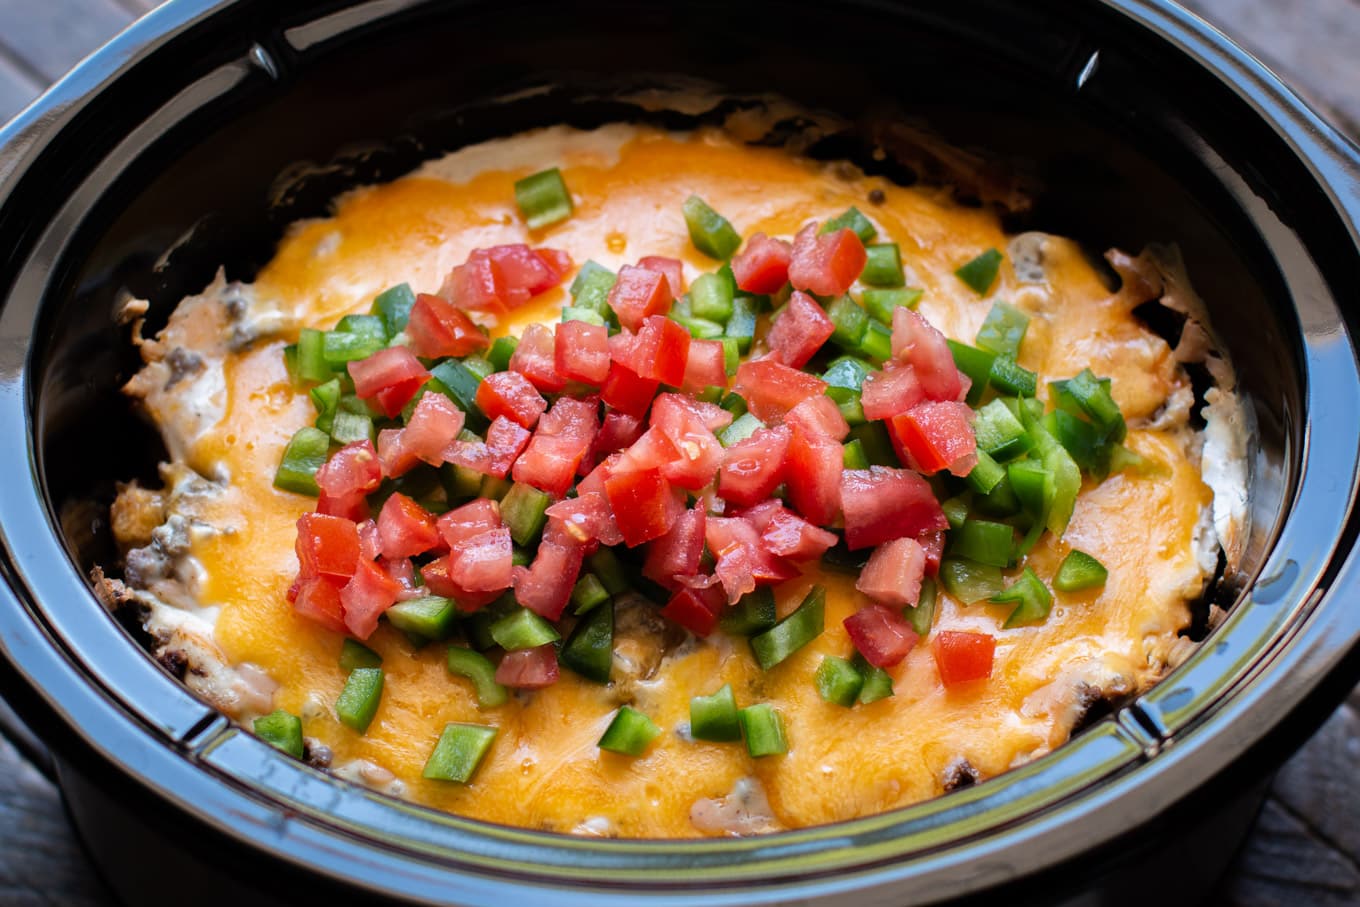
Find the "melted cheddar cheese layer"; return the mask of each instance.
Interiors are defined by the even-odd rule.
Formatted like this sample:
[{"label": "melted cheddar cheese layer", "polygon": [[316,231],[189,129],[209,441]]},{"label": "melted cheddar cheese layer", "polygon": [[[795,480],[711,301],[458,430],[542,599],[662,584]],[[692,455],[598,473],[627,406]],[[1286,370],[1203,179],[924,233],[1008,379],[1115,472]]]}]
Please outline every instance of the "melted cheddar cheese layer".
[{"label": "melted cheddar cheese layer", "polygon": [[[716,132],[681,135],[614,126],[591,134],[556,129],[469,149],[415,175],[344,196],[330,218],[296,225],[255,283],[255,307],[279,314],[285,327],[273,338],[226,356],[224,416],[191,443],[184,459],[202,475],[227,477],[226,493],[201,505],[200,519],[227,530],[193,540],[192,553],[202,565],[199,599],[220,606],[214,636],[229,663],[257,665],[278,683],[273,705],[304,716],[304,732],[330,749],[336,765],[365,760],[391,771],[411,800],[479,819],[538,828],[644,837],[695,836],[694,804],[729,797],[744,779],[758,778],[767,796],[772,827],[800,827],[879,812],[937,795],[963,761],[981,778],[995,775],[1062,744],[1090,693],[1131,693],[1157,679],[1205,577],[1196,537],[1212,497],[1200,478],[1196,436],[1175,420],[1150,421],[1189,386],[1166,344],[1132,317],[1132,301],[1109,291],[1074,243],[1044,238],[1041,280],[1023,283],[1008,259],[992,295],[981,299],[952,273],[980,251],[1008,245],[995,214],[954,204],[945,192],[859,177],[773,149],[742,145]],[[896,696],[849,710],[822,702],[811,679],[822,656],[853,651],[840,621],[865,602],[848,574],[819,574],[816,563],[776,590],[782,614],[793,608],[813,581],[828,586],[826,632],[769,673],[757,668],[743,641],[716,636],[673,648],[657,668],[603,688],[564,670],[557,685],[480,712],[468,683],[447,674],[442,644],[419,649],[384,624],[369,642],[383,657],[387,684],[374,722],[363,736],[338,723],[332,707],[346,679],[337,662],[342,638],[294,615],[285,594],[296,572],[295,520],[315,502],[271,487],[287,439],[315,416],[308,394],[289,383],[281,351],[302,326],[327,328],[346,313],[366,311],[375,293],[402,281],[429,293],[475,248],[520,241],[567,250],[578,264],[592,258],[614,269],[647,254],[680,257],[690,278],[716,267],[689,243],[680,203],[699,194],[742,232],[790,236],[809,219],[825,220],[856,204],[901,251],[910,285],[925,289],[919,310],[948,336],[970,342],[995,298],[1006,299],[1032,315],[1021,363],[1049,381],[1086,368],[1113,378],[1113,393],[1131,424],[1129,447],[1168,466],[1164,474],[1144,479],[1120,474],[1084,487],[1064,540],[1047,536],[1025,562],[1048,581],[1071,546],[1092,553],[1110,569],[1107,586],[1079,595],[1056,594],[1051,616],[1041,625],[1002,630],[1010,605],[960,605],[941,592],[934,630],[966,628],[997,635],[993,677],[964,691],[942,689],[926,639],[893,670]],[[742,745],[690,742],[681,736],[691,698],[728,682],[740,703],[771,702],[784,713],[791,748],[786,756],[751,760]],[[496,724],[500,733],[471,785],[424,781],[420,770],[446,722]],[[576,204],[574,217],[545,231],[527,232],[514,205],[513,181],[554,164],[561,167]],[[624,701],[644,711],[666,731],[636,760],[599,751],[595,741]],[[515,332],[528,321],[554,321],[566,294],[556,288],[492,331]]]}]

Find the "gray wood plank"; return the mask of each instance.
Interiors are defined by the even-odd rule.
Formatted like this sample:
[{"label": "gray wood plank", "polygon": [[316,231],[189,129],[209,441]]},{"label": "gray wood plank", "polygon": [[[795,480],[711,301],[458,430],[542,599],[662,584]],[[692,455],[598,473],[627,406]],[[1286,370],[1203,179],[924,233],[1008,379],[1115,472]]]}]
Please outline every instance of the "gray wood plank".
[{"label": "gray wood plank", "polygon": [[1360,902],[1360,868],[1315,838],[1307,823],[1272,798],[1268,801],[1238,860],[1211,902],[1239,907],[1352,907]]},{"label": "gray wood plank", "polygon": [[50,81],[54,81],[132,21],[134,14],[110,0],[0,0],[0,40],[13,55]]},{"label": "gray wood plank", "polygon": [[41,92],[44,83],[35,80],[0,51],[0,125],[9,120]]}]

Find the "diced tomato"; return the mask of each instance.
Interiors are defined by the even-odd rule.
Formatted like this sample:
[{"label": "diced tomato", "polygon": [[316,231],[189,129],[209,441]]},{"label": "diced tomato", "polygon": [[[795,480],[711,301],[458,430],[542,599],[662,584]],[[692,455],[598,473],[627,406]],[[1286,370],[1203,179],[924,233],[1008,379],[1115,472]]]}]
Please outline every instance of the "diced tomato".
[{"label": "diced tomato", "polygon": [[675,321],[660,315],[646,317],[638,332],[633,351],[633,360],[638,376],[678,388],[683,383],[691,341],[689,333]]},{"label": "diced tomato", "polygon": [[945,530],[935,529],[921,533],[916,539],[923,549],[925,558],[924,565],[925,574],[932,577],[936,576],[942,559],[945,543]]},{"label": "diced tomato", "polygon": [[392,559],[408,558],[427,551],[441,544],[441,535],[436,526],[435,517],[408,496],[400,493],[393,493],[384,504],[379,514],[377,522],[383,556]]},{"label": "diced tomato", "polygon": [[792,256],[792,246],[786,241],[768,237],[763,233],[755,233],[747,242],[746,247],[731,260],[731,266],[738,288],[745,292],[759,295],[776,294],[788,280],[789,267]]},{"label": "diced tomato", "polygon": [[789,411],[784,422],[792,427],[800,426],[810,432],[826,436],[840,443],[849,433],[850,428],[839,408],[831,398],[825,395],[807,398]]},{"label": "diced tomato", "polygon": [[383,475],[389,478],[398,477],[421,463],[420,458],[404,447],[403,440],[403,433],[401,429],[383,429],[378,432],[377,451]]},{"label": "diced tomato", "polygon": [[429,374],[409,348],[395,345],[378,351],[364,359],[348,363],[348,371],[355,385],[355,393],[363,399],[373,401],[388,418],[395,418],[429,378]]},{"label": "diced tomato", "polygon": [[437,530],[449,548],[456,553],[465,542],[487,531],[499,528],[503,525],[498,502],[487,498],[478,498],[438,517],[436,521]]},{"label": "diced tomato", "polygon": [[316,577],[299,581],[293,600],[293,606],[295,613],[338,633],[347,632],[340,595],[340,588],[335,582],[322,577]]},{"label": "diced tomato", "polygon": [[687,362],[681,388],[692,393],[698,393],[709,387],[727,387],[726,356],[724,346],[719,340],[695,340],[690,342]]},{"label": "diced tomato", "polygon": [[896,365],[889,363],[882,370],[871,372],[863,383],[861,401],[866,419],[885,420],[904,412],[926,399],[913,366],[904,364]]},{"label": "diced tomato", "polygon": [[972,411],[966,404],[950,401],[944,402],[926,401],[892,418],[889,423],[890,434],[901,460],[928,475],[947,469],[956,476],[966,476],[977,463],[975,436],[971,425]]},{"label": "diced tomato", "polygon": [[852,550],[876,546],[896,538],[915,537],[926,531],[947,529],[948,522],[929,484],[917,473],[906,470],[875,466],[867,470],[843,470],[841,482],[841,494],[847,546]]},{"label": "diced tomato", "polygon": [[341,517],[357,522],[368,518],[369,510],[366,497],[363,493],[357,493],[334,497],[321,490],[318,496],[316,508],[316,512],[327,515]]},{"label": "diced tomato", "polygon": [[402,590],[398,595],[398,600],[407,600],[424,595],[424,590],[418,588],[415,582],[415,573],[412,561],[407,558],[392,560],[385,558],[381,558],[377,560],[379,566],[394,582],[398,583]]},{"label": "diced tomato", "polygon": [[316,479],[319,488],[328,495],[339,497],[357,494],[361,496],[377,490],[382,478],[382,471],[374,444],[366,439],[345,445],[335,452],[317,472]]},{"label": "diced tomato", "polygon": [[771,554],[795,561],[811,560],[820,557],[837,542],[836,534],[814,525],[779,505],[761,529],[762,542]]},{"label": "diced tomato", "polygon": [[606,456],[631,445],[639,439],[643,431],[643,421],[640,417],[613,410],[606,413],[591,450],[583,464],[583,470],[588,471],[593,468]]},{"label": "diced tomato", "polygon": [[654,426],[643,433],[637,441],[622,453],[613,471],[618,473],[634,471],[660,470],[679,458],[680,454],[671,438],[660,428]]},{"label": "diced tomato", "polygon": [[488,336],[464,312],[441,297],[428,294],[419,294],[411,310],[406,331],[410,339],[410,347],[418,356],[426,358],[461,357],[489,347]]},{"label": "diced tomato", "polygon": [[376,627],[379,619],[396,601],[403,590],[400,584],[394,580],[374,562],[360,561],[352,578],[340,591],[340,597],[344,610],[345,625],[352,634],[362,640],[366,640]]},{"label": "diced tomato", "polygon": [[795,289],[787,303],[774,319],[766,340],[772,358],[794,368],[802,368],[834,333],[834,324],[824,310],[808,295]]},{"label": "diced tomato", "polygon": [[443,454],[448,445],[454,441],[463,427],[465,414],[441,393],[425,393],[418,401],[406,426],[402,431],[401,446],[404,452],[414,456],[431,465],[438,466],[445,462]]},{"label": "diced tomato", "polygon": [[607,498],[602,492],[586,491],[573,498],[565,499],[554,504],[546,510],[550,520],[560,521],[563,532],[582,544],[591,545],[596,542],[609,546],[618,545],[624,541]]},{"label": "diced tomato", "polygon": [[901,538],[884,543],[874,550],[856,582],[856,588],[880,604],[897,608],[914,607],[919,599],[925,564],[925,551],[915,539]]},{"label": "diced tomato", "polygon": [[871,604],[845,619],[843,623],[853,644],[869,663],[880,668],[890,667],[901,662],[918,641],[918,636],[900,613],[879,604]]},{"label": "diced tomato", "polygon": [[658,256],[645,256],[638,261],[638,267],[662,274],[666,277],[672,301],[684,292],[683,267],[681,260],[673,258]]},{"label": "diced tomato", "polygon": [[476,395],[476,403],[488,419],[506,418],[527,429],[532,429],[548,405],[527,377],[516,371],[505,371],[491,374],[479,383]]},{"label": "diced tomato", "polygon": [[680,515],[666,534],[650,542],[642,571],[643,575],[668,588],[676,588],[675,578],[681,576],[693,576],[699,572],[705,538],[706,516],[702,506],[695,506]]},{"label": "diced tomato", "polygon": [[639,417],[645,414],[659,386],[659,382],[654,379],[643,379],[629,368],[616,361],[612,364],[607,377],[601,389],[601,397],[606,404],[620,412]]},{"label": "diced tomato", "polygon": [[357,523],[360,557],[367,560],[377,560],[381,555],[381,537],[375,520],[366,518]]},{"label": "diced tomato", "polygon": [[770,429],[760,429],[747,438],[726,449],[723,462],[719,472],[718,494],[731,503],[740,506],[751,506],[769,498],[784,477],[784,464],[792,432],[785,425]]},{"label": "diced tomato", "polygon": [[607,302],[618,318],[621,326],[631,331],[637,331],[648,316],[663,315],[668,312],[675,295],[664,274],[642,267],[624,266],[619,270],[615,283],[608,294]]},{"label": "diced tomato", "polygon": [[660,537],[669,531],[684,509],[670,485],[657,468],[613,474],[604,483],[606,494],[625,541],[632,548]]},{"label": "diced tomato", "polygon": [[561,283],[562,279],[570,272],[573,266],[573,261],[569,253],[565,251],[546,247],[541,247],[533,251],[553,274],[552,283],[548,286],[538,286],[530,288],[531,292],[537,294]]},{"label": "diced tomato", "polygon": [[834,521],[840,510],[840,480],[844,467],[844,452],[839,442],[818,432],[797,425],[793,427],[785,458],[783,479],[786,483],[789,501],[799,513],[816,525],[829,525]]},{"label": "diced tomato", "polygon": [[567,253],[550,249],[534,250],[524,244],[512,244],[493,247],[485,251],[502,278],[503,288],[502,303],[509,308],[520,306],[536,295],[558,285],[571,266],[571,259]]},{"label": "diced tomato", "polygon": [[772,498],[740,511],[735,511],[732,515],[746,520],[760,533],[764,532],[776,514],[783,512],[792,513],[785,508],[780,500]]},{"label": "diced tomato", "polygon": [[451,579],[451,554],[431,561],[420,570],[425,583],[425,588],[429,593],[452,599],[460,610],[466,612],[473,612],[491,603],[501,596],[502,590],[474,591],[465,589]]},{"label": "diced tomato", "polygon": [[798,575],[798,570],[781,558],[775,556],[766,549],[760,536],[752,525],[744,519],[733,517],[710,517],[706,519],[705,540],[709,550],[716,556],[715,573],[727,594],[729,603],[734,603],[758,585],[775,584]]},{"label": "diced tomato", "polygon": [[525,327],[509,363],[509,370],[523,375],[539,390],[545,393],[555,393],[565,388],[566,380],[556,369],[555,336],[552,329],[536,322]]},{"label": "diced tomato", "polygon": [[565,379],[597,386],[603,383],[608,374],[611,364],[608,336],[608,330],[603,326],[575,320],[557,324],[555,338],[555,368]]},{"label": "diced tomato", "polygon": [[732,413],[714,404],[701,401],[683,394],[665,393],[656,397],[650,417],[650,424],[659,427],[673,434],[678,427],[690,424],[694,421],[713,433],[734,421]]},{"label": "diced tomato", "polygon": [[790,410],[806,399],[824,394],[827,384],[819,378],[771,359],[747,360],[738,369],[734,390],[747,401],[750,411],[764,422],[778,421]]},{"label": "diced tomato", "polygon": [[[626,459],[640,468],[659,467],[667,480],[680,487],[698,491],[710,483],[724,459],[725,451],[708,426],[730,424],[731,415],[720,408],[677,394],[659,395],[653,404],[650,421],[653,428],[638,443],[644,447],[636,451],[630,449]],[[667,443],[662,443],[652,432],[664,434]]]},{"label": "diced tomato", "polygon": [[951,631],[941,631],[935,635],[932,645],[932,650],[943,685],[949,687],[990,677],[995,653],[995,640],[991,635],[973,632]]},{"label": "diced tomato", "polygon": [[558,620],[567,604],[573,587],[578,578],[585,551],[585,545],[578,541],[563,528],[560,521],[550,520],[533,562],[529,568],[519,567],[514,569],[515,598],[523,605],[549,620]]},{"label": "diced tomato", "polygon": [[920,314],[905,307],[897,307],[893,317],[892,348],[894,359],[911,363],[925,396],[936,401],[962,401],[970,383],[958,370],[945,337]]},{"label": "diced tomato", "polygon": [[635,371],[634,356],[634,351],[636,343],[636,335],[630,330],[623,328],[616,333],[610,335],[608,339],[611,361],[621,364],[631,371]]},{"label": "diced tomato", "polygon": [[505,300],[506,290],[505,283],[501,270],[495,266],[487,250],[476,249],[469,256],[465,263],[452,269],[440,290],[439,295],[450,300],[460,308],[496,312],[504,311],[506,304]]},{"label": "diced tomato", "polygon": [[666,606],[659,611],[662,616],[683,627],[699,637],[706,637],[715,629],[719,617],[727,601],[721,586],[711,586],[704,588],[694,588],[682,585],[674,594]]},{"label": "diced tomato", "polygon": [[551,643],[535,648],[518,650],[505,653],[496,669],[495,681],[501,685],[518,689],[537,690],[551,685],[559,680],[560,672],[555,649]]},{"label": "diced tomato", "polygon": [[788,270],[789,280],[796,289],[808,291],[819,296],[837,296],[845,293],[860,275],[867,261],[867,256],[862,242],[852,230],[842,229],[823,235],[818,235],[816,222],[802,228],[795,238]]},{"label": "diced tomato", "polygon": [[540,420],[538,427],[525,450],[515,462],[512,473],[516,481],[525,482],[556,495],[562,495],[569,489],[583,459],[590,448],[598,431],[598,405],[563,396]]},{"label": "diced tomato", "polygon": [[629,469],[619,468],[624,456],[622,452],[616,452],[607,456],[583,478],[578,482],[576,488],[578,495],[582,495],[590,493],[606,494],[604,482],[616,472],[623,472]]},{"label": "diced tomato", "polygon": [[449,578],[463,589],[474,592],[487,592],[504,590],[510,587],[512,582],[513,554],[510,532],[507,527],[501,526],[483,531],[464,540],[450,553]]},{"label": "diced tomato", "polygon": [[360,559],[359,536],[356,524],[348,519],[311,512],[303,514],[298,520],[295,548],[300,568],[299,574],[304,580],[320,576],[342,582],[352,576]]},{"label": "diced tomato", "polygon": [[467,467],[485,475],[503,478],[508,474],[515,461],[528,444],[532,432],[504,416],[497,416],[488,428],[486,442],[456,440],[442,453],[445,461]]}]

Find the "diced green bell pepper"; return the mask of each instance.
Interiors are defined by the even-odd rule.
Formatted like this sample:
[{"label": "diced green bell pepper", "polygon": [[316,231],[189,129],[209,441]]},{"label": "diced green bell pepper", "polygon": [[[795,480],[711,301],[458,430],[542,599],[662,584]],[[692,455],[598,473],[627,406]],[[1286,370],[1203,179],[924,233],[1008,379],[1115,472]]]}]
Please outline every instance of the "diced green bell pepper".
[{"label": "diced green bell pepper", "polygon": [[360,733],[365,733],[374,718],[381,699],[384,682],[384,674],[382,668],[355,668],[349,675],[335,706],[337,716],[341,722]]},{"label": "diced green bell pepper", "polygon": [[362,643],[352,638],[345,638],[342,644],[339,660],[339,666],[344,671],[349,672],[359,668],[376,668],[381,666],[382,660],[380,655]]},{"label": "diced green bell pepper", "polygon": [[493,727],[462,723],[449,723],[444,729],[422,772],[423,777],[430,780],[447,781],[464,784],[469,783],[494,742],[498,729]]},{"label": "diced green bell pepper", "polygon": [[817,637],[824,630],[825,588],[816,584],[809,591],[797,609],[769,629],[750,638],[751,647],[757,661],[764,670],[770,670]]},{"label": "diced green bell pepper", "polygon": [[815,684],[821,698],[829,703],[849,708],[854,705],[864,684],[864,678],[856,668],[848,660],[835,656],[824,657],[815,674]]},{"label": "diced green bell pepper", "polygon": [[1108,578],[1107,568],[1092,556],[1077,549],[1072,549],[1064,559],[1059,568],[1053,582],[1054,588],[1062,592],[1069,593],[1082,591],[1104,585]]},{"label": "diced green bell pepper", "polygon": [[782,715],[775,707],[768,703],[759,703],[740,710],[738,714],[749,755],[754,758],[785,754],[788,750],[788,743]]},{"label": "diced green bell pepper", "polygon": [[304,745],[301,720],[287,711],[281,709],[253,721],[254,734],[269,744],[296,759],[302,759],[304,755]]},{"label": "diced green bell pepper", "polygon": [[860,276],[861,282],[870,286],[888,288],[901,288],[906,283],[898,246],[894,243],[866,245],[866,264]]},{"label": "diced green bell pepper", "polygon": [[1029,316],[1007,303],[999,301],[994,303],[977,334],[976,341],[977,347],[997,355],[1009,357],[1013,361],[1018,357],[1019,351],[1028,327]]},{"label": "diced green bell pepper", "polygon": [[971,604],[988,598],[1001,592],[1003,588],[1003,580],[1001,570],[998,566],[983,564],[960,557],[946,557],[940,566],[938,577],[945,590],[954,598],[965,604]]},{"label": "diced green bell pepper", "polygon": [[571,198],[559,169],[553,168],[530,175],[515,182],[514,187],[515,200],[530,230],[537,230],[568,219],[574,211]]},{"label": "diced green bell pepper", "polygon": [[444,639],[452,632],[457,618],[457,609],[454,600],[439,596],[427,595],[421,597],[398,602],[385,612],[385,617],[392,626],[404,633],[432,641]]},{"label": "diced green bell pepper", "polygon": [[692,195],[683,203],[682,210],[691,242],[695,248],[714,259],[725,261],[735,253],[741,244],[741,237],[729,221],[710,207],[700,197]]},{"label": "diced green bell pepper", "polygon": [[693,697],[690,702],[690,733],[693,738],[713,742],[729,742],[741,739],[741,729],[733,690],[730,684],[725,685],[711,695]]},{"label": "diced green bell pepper", "polygon": [[286,447],[273,482],[276,488],[314,497],[320,494],[315,478],[317,472],[326,461],[329,454],[330,438],[326,433],[312,426],[305,426],[296,432]]},{"label": "diced green bell pepper", "polygon": [[445,663],[450,674],[467,679],[471,681],[480,709],[494,708],[506,703],[509,698],[509,690],[495,680],[495,665],[484,655],[474,650],[458,646],[449,646]]},{"label": "diced green bell pepper", "polygon": [[660,729],[647,715],[624,704],[619,710],[598,742],[599,748],[623,755],[639,757],[660,733]]},{"label": "diced green bell pepper", "polygon": [[955,272],[956,276],[979,295],[985,295],[996,280],[1003,254],[994,248],[990,248],[958,268]]},{"label": "diced green bell pepper", "polygon": [[1031,568],[1026,567],[1020,576],[1002,592],[989,599],[994,603],[1016,603],[1016,606],[1003,625],[1004,629],[1040,622],[1046,619],[1051,610],[1052,600],[1051,594]]},{"label": "diced green bell pepper", "polygon": [[536,648],[560,640],[560,635],[552,624],[536,613],[526,608],[521,607],[490,624],[489,633],[497,644],[508,651]]},{"label": "diced green bell pepper", "polygon": [[558,653],[560,662],[587,679],[603,684],[609,683],[613,658],[614,607],[612,603],[607,602],[590,610],[581,618]]}]

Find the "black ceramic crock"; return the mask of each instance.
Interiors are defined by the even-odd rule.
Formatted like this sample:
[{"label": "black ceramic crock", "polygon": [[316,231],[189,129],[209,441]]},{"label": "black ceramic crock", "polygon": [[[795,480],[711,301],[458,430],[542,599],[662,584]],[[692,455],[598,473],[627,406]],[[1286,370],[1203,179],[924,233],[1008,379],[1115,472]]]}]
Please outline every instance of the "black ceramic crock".
[{"label": "black ceramic crock", "polygon": [[[1352,511],[1360,437],[1360,393],[1354,341],[1360,285],[1358,153],[1245,53],[1181,9],[1148,0],[1004,3],[993,0],[766,2],[297,2],[174,0],[126,31],[0,132],[0,693],[27,724],[26,750],[59,779],[75,824],[100,869],[129,903],[284,904],[377,901],[480,904],[927,903],[949,900],[1082,904],[1193,903],[1221,871],[1258,807],[1265,778],[1318,724],[1360,676],[1360,629]],[[1096,722],[1061,750],[997,779],[904,810],[835,825],[750,839],[655,842],[589,840],[469,822],[373,795],[285,759],[192,698],[99,608],[84,575],[101,553],[96,502],[113,478],[151,472],[156,441],[130,415],[115,390],[136,365],[113,311],[126,291],[152,300],[155,319],[225,263],[231,277],[250,278],[291,220],[324,212],[326,200],[347,186],[392,178],[439,151],[528,127],[644,116],[618,99],[622,90],[678,84],[699,78],[735,97],[770,92],[855,120],[887,110],[928,122],[951,140],[1026,162],[1043,190],[1023,225],[1076,236],[1095,249],[1176,240],[1232,354],[1259,428],[1251,457],[1251,530],[1242,580],[1215,589],[1230,617],[1161,685]],[[827,141],[814,154],[857,155],[854,141]],[[653,111],[649,119],[682,128],[692,119]]]}]

